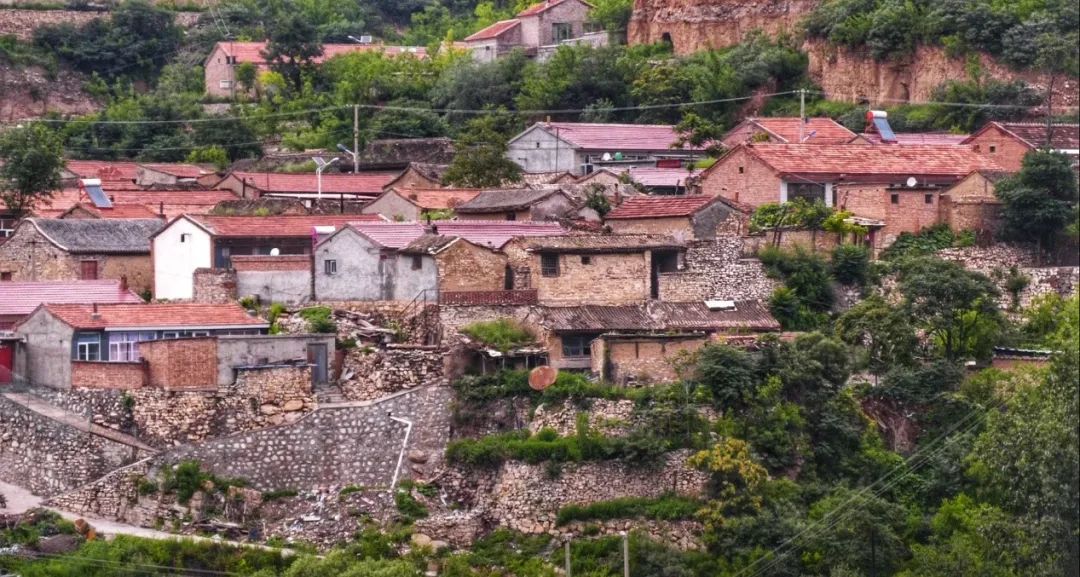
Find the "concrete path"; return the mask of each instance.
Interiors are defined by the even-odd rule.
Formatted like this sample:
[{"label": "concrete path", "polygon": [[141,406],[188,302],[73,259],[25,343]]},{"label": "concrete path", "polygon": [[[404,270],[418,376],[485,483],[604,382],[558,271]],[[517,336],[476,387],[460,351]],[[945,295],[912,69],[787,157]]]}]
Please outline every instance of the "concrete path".
[{"label": "concrete path", "polygon": [[69,426],[78,430],[108,439],[118,443],[152,453],[158,453],[157,449],[146,444],[135,437],[112,429],[91,423],[86,417],[59,408],[33,395],[25,393],[4,393],[3,396],[10,401],[41,415]]}]

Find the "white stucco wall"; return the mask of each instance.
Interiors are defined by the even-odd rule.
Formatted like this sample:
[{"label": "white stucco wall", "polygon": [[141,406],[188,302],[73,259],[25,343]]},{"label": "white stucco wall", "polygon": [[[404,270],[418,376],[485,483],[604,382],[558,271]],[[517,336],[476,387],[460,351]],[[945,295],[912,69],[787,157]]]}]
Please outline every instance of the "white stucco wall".
[{"label": "white stucco wall", "polygon": [[546,172],[567,171],[576,174],[580,174],[580,165],[583,160],[567,142],[557,139],[554,135],[538,126],[534,126],[518,137],[509,145],[507,155],[509,159],[520,165],[525,172]]},{"label": "white stucco wall", "polygon": [[[210,235],[184,217],[175,221],[154,238],[152,248],[154,279],[154,297],[158,299],[191,299],[193,295],[193,273],[195,269],[211,267],[211,240]],[[181,235],[189,235],[181,243]]]}]

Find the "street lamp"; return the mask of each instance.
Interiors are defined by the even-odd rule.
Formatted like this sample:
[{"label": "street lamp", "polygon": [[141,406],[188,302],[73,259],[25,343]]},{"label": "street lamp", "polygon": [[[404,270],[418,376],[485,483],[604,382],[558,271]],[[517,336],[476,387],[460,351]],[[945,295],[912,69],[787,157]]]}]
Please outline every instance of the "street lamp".
[{"label": "street lamp", "polygon": [[337,149],[344,153],[349,155],[353,162],[353,171],[354,173],[358,171],[358,154],[344,145],[340,143],[337,144]]},{"label": "street lamp", "polygon": [[336,162],[340,161],[340,157],[335,157],[329,161],[327,161],[321,157],[315,156],[313,159],[317,166],[316,170],[317,178],[317,201],[321,201],[322,189],[322,181],[321,179],[323,170]]}]

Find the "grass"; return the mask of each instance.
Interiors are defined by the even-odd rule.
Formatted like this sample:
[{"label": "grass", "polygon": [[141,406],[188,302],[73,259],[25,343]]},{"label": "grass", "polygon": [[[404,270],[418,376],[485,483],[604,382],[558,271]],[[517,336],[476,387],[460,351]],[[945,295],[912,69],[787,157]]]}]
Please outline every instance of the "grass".
[{"label": "grass", "polygon": [[262,502],[270,502],[298,496],[298,491],[295,489],[281,489],[279,490],[275,490],[262,493]]},{"label": "grass", "polygon": [[569,505],[561,508],[557,515],[557,525],[563,525],[576,521],[639,518],[668,521],[691,518],[703,505],[699,500],[674,494],[666,494],[657,498],[627,497],[598,502],[588,505]]},{"label": "grass", "polygon": [[319,306],[302,309],[298,314],[307,321],[310,332],[315,333],[337,333],[337,326],[332,317],[332,308]]},{"label": "grass", "polygon": [[536,338],[528,329],[515,320],[503,318],[492,321],[477,322],[465,326],[460,329],[461,333],[486,346],[491,347],[503,352],[516,348],[534,343]]}]

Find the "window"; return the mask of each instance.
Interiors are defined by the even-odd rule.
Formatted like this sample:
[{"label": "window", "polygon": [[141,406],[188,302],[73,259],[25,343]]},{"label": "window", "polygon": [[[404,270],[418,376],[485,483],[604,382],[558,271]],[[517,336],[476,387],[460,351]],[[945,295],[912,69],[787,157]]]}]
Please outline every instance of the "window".
[{"label": "window", "polygon": [[996,145],[990,145],[989,148],[989,152],[992,153],[996,153]]},{"label": "window", "polygon": [[232,81],[230,80],[220,80],[219,83],[219,88],[224,89],[228,89],[232,88]]},{"label": "window", "polygon": [[142,341],[155,340],[155,334],[151,332],[118,332],[109,335],[109,360],[115,362],[135,362],[141,359],[138,348],[138,343]]},{"label": "window", "polygon": [[557,254],[541,254],[541,270],[542,276],[549,277],[559,277],[559,258]]},{"label": "window", "polygon": [[582,255],[581,258],[581,264],[584,265],[591,265],[592,261],[591,260],[591,256],[586,255]]},{"label": "window", "polygon": [[13,233],[18,219],[8,218],[0,218],[0,238],[5,238],[10,237]]},{"label": "window", "polygon": [[506,221],[516,221],[517,217],[516,213],[507,213],[505,217]]},{"label": "window", "polygon": [[188,233],[181,233],[180,238],[180,243],[187,243],[190,239],[192,234]]},{"label": "window", "polygon": [[12,281],[13,275],[13,273],[9,271],[2,271],[4,272],[0,272],[0,281],[5,282]]},{"label": "window", "polygon": [[206,337],[210,336],[210,332],[208,331],[192,331],[190,334],[191,337]]},{"label": "window", "polygon": [[412,261],[411,266],[412,270],[422,270],[423,261],[422,256],[418,255],[412,256]]},{"label": "window", "polygon": [[924,198],[924,202],[927,204],[933,204],[933,194],[925,194]]},{"label": "window", "polygon": [[324,262],[324,273],[327,275],[335,275],[337,272],[337,265],[336,260],[332,259],[325,259]]},{"label": "window", "polygon": [[79,334],[76,339],[76,360],[87,361],[97,361],[101,360],[100,352],[100,335],[96,333],[88,333],[84,334]]},{"label": "window", "polygon": [[573,38],[573,32],[572,25],[568,23],[554,23],[552,26],[552,38],[554,43],[558,43]]},{"label": "window", "polygon": [[738,173],[740,174],[744,174],[744,168],[743,166],[739,166],[738,169]]},{"label": "window", "polygon": [[567,358],[582,357],[587,357],[591,356],[591,343],[596,337],[596,335],[587,334],[585,335],[564,335],[562,338],[562,349],[563,357]]},{"label": "window", "polygon": [[891,204],[898,205],[899,203],[899,194],[893,192],[890,196],[890,200]]},{"label": "window", "polygon": [[787,200],[790,202],[797,198],[802,198],[810,202],[819,201],[824,202],[825,196],[825,185],[814,183],[788,183],[787,188]]},{"label": "window", "polygon": [[81,280],[98,280],[98,263],[94,260],[84,260],[80,262],[80,276]]}]

